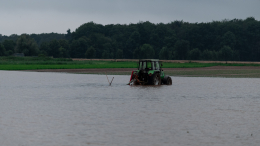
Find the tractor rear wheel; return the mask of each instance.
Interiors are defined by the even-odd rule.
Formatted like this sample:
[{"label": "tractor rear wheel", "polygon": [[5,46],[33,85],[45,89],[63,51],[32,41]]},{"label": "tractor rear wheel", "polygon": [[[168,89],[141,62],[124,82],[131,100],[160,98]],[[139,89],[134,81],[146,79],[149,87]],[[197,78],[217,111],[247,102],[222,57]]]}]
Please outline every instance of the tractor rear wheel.
[{"label": "tractor rear wheel", "polygon": [[161,85],[161,81],[160,74],[156,73],[157,74],[154,74],[152,82],[153,85]]},{"label": "tractor rear wheel", "polygon": [[172,85],[172,81],[171,77],[168,77],[166,83],[166,85]]}]

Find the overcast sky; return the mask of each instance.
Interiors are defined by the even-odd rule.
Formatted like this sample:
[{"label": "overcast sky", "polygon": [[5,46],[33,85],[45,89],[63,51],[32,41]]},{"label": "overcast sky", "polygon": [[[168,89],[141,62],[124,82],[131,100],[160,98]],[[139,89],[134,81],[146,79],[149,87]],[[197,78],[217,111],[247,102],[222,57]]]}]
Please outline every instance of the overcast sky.
[{"label": "overcast sky", "polygon": [[258,20],[260,20],[260,0],[0,0],[0,34],[4,35],[19,34],[25,33],[29,34],[50,33],[50,32],[65,33],[70,28],[72,32],[81,25],[88,22],[92,21],[96,23],[105,25],[108,24],[122,24],[137,23],[140,21],[149,21],[153,23],[169,23],[176,20],[182,20],[186,22],[210,22],[214,20],[219,21],[226,19],[245,19],[248,17],[253,17]]}]

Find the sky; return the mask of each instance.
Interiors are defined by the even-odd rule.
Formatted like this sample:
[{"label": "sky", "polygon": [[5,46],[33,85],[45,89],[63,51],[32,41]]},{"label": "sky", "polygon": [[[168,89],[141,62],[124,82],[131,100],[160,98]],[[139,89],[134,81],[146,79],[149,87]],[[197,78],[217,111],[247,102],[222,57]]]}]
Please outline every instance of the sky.
[{"label": "sky", "polygon": [[109,24],[127,24],[149,21],[152,23],[169,23],[178,20],[182,20],[185,22],[196,23],[218,21],[226,19],[245,19],[249,17],[253,17],[259,21],[260,19],[260,0],[0,0],[0,34],[5,35],[17,34],[19,35],[24,33],[29,34],[52,33],[50,32],[59,33],[65,33],[70,28],[72,32],[81,25],[85,23],[93,21],[94,23],[106,25]]}]

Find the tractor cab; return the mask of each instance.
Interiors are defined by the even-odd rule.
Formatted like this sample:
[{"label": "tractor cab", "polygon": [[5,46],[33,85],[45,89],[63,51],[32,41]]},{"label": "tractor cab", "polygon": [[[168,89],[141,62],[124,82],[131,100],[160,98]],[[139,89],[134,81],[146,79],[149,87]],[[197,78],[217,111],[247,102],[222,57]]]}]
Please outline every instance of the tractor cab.
[{"label": "tractor cab", "polygon": [[151,70],[155,70],[160,71],[160,67],[159,60],[157,59],[153,59],[147,60],[149,59],[141,59],[143,60],[139,60],[139,65],[138,70],[142,70],[147,72],[147,71]]}]

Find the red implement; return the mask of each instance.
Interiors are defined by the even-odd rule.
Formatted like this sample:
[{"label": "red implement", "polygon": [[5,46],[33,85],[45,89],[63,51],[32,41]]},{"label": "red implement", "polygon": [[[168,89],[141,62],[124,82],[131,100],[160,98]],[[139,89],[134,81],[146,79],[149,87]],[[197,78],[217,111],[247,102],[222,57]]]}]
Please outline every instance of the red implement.
[{"label": "red implement", "polygon": [[130,80],[129,83],[132,79],[133,73],[134,72],[133,70],[131,74]]}]

